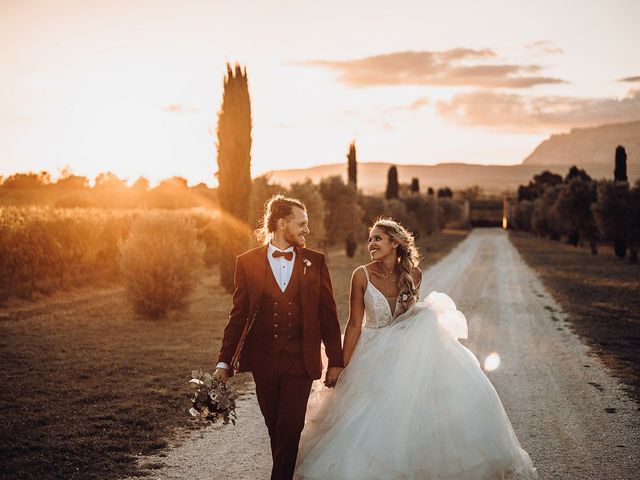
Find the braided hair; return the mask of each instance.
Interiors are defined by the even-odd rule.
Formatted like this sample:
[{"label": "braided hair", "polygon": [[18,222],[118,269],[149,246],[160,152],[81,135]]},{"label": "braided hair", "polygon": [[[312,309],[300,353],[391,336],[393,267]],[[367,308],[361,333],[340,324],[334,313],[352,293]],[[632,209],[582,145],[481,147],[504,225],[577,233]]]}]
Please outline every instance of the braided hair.
[{"label": "braided hair", "polygon": [[401,303],[406,310],[418,297],[418,292],[411,275],[412,270],[419,265],[421,258],[415,243],[414,235],[399,223],[390,218],[380,217],[375,222],[371,229],[378,227],[386,233],[392,241],[398,243],[396,251],[400,268],[400,276],[398,280],[399,292]]}]

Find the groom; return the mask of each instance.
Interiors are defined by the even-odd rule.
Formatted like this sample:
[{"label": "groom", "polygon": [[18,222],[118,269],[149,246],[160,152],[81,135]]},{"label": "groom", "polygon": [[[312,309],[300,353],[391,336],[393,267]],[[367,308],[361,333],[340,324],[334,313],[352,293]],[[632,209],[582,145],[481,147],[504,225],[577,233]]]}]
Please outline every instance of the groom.
[{"label": "groom", "polygon": [[237,362],[239,371],[251,371],[255,382],[257,399],[269,433],[273,462],[271,480],[290,480],[293,474],[312,381],[321,377],[321,341],[324,345],[329,362],[324,385],[334,386],[343,366],[340,328],[325,256],[318,252],[305,248],[305,236],[309,234],[308,218],[305,206],[299,201],[275,194],[266,204],[263,225],[259,235],[265,244],[236,257],[234,302],[225,329],[215,374],[225,382],[233,372],[228,368]]}]

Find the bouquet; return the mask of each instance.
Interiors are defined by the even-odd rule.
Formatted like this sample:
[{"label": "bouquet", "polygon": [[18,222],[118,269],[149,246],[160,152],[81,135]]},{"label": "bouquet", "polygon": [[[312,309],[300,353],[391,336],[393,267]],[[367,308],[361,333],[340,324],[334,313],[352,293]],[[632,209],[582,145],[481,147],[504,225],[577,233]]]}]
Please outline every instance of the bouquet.
[{"label": "bouquet", "polygon": [[196,385],[197,389],[194,396],[191,401],[192,405],[189,411],[192,417],[196,417],[202,420],[214,423],[221,417],[223,420],[223,425],[227,425],[230,421],[234,426],[237,418],[235,411],[238,394],[218,378],[207,372],[202,372],[202,370],[192,370],[192,379],[188,382]]}]

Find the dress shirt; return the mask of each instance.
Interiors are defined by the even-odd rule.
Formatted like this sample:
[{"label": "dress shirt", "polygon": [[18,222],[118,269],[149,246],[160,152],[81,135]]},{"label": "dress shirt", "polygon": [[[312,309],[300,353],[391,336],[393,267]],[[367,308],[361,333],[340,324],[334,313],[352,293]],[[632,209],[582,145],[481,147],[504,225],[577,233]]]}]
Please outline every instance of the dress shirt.
[{"label": "dress shirt", "polygon": [[[296,255],[294,247],[292,246],[284,250],[282,250],[269,243],[267,253],[267,258],[273,274],[280,289],[284,292],[291,278]],[[272,254],[276,251],[287,252],[293,252],[293,256],[292,260],[287,260],[283,257],[274,258]],[[228,369],[229,365],[224,362],[219,362],[216,366],[216,368]]]}]

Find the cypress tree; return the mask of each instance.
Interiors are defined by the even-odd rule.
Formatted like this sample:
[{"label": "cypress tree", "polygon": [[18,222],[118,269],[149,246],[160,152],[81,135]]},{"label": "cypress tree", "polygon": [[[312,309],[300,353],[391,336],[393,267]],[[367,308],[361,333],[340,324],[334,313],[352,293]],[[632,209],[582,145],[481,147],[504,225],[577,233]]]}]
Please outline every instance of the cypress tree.
[{"label": "cypress tree", "polygon": [[615,157],[614,180],[616,182],[624,182],[628,181],[627,176],[627,164],[626,166],[627,157],[626,152],[624,147],[620,145],[616,146]]},{"label": "cypress tree", "polygon": [[348,183],[352,185],[357,192],[357,165],[356,154],[355,139],[349,146],[349,151],[347,156],[348,162]]},{"label": "cypress tree", "polygon": [[237,63],[234,69],[227,63],[227,74],[224,79],[224,88],[221,108],[218,117],[217,137],[218,169],[217,176],[219,184],[218,191],[219,205],[222,212],[222,224],[219,230],[221,236],[219,240],[221,250],[220,261],[220,283],[229,291],[233,291],[233,280],[235,264],[235,257],[247,248],[249,235],[248,221],[251,187],[250,165],[251,161],[251,131],[252,125],[250,100],[246,67],[243,71]]},{"label": "cypress tree", "polygon": [[388,171],[388,178],[385,196],[387,200],[393,199],[397,199],[399,192],[398,175],[396,166],[391,166]]},{"label": "cypress tree", "polygon": [[410,188],[412,194],[419,194],[420,190],[419,181],[419,179],[414,177],[412,180],[412,182]]},{"label": "cypress tree", "polygon": [[[614,182],[614,183],[623,182],[627,182],[627,168],[626,164],[627,156],[624,146],[618,145],[615,151]],[[619,233],[614,237],[614,252],[617,257],[624,259],[626,255],[627,245],[627,241],[623,234]]]},{"label": "cypress tree", "polygon": [[[348,162],[348,184],[353,190],[357,192],[357,166],[355,140],[349,145],[349,151],[347,156]],[[356,252],[357,244],[354,233],[350,232],[346,239],[345,250],[347,257],[353,258]]]}]

